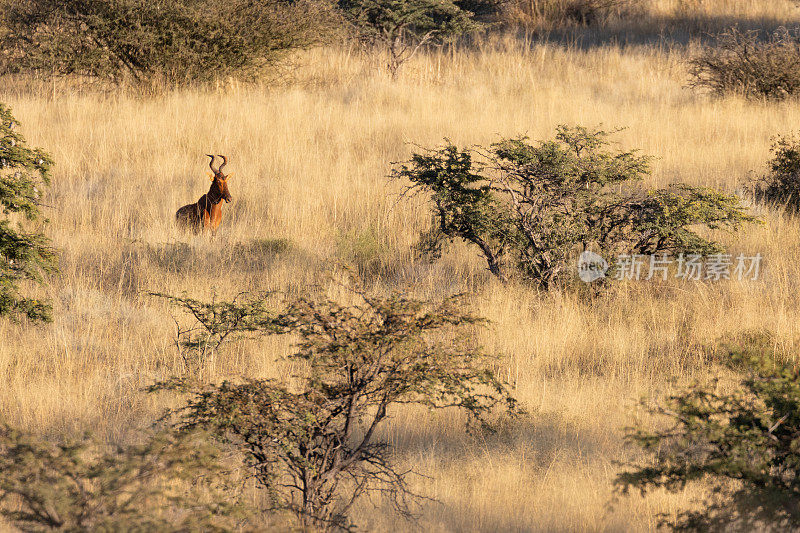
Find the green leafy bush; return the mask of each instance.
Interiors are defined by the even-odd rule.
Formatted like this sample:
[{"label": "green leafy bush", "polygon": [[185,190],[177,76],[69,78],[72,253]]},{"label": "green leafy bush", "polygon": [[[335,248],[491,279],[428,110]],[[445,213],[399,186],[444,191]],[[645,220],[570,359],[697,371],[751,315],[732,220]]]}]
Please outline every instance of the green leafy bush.
[{"label": "green leafy bush", "polygon": [[267,0],[256,2],[249,0],[175,0],[167,2],[152,2],[148,0],[67,0],[59,3],[46,0],[29,0],[22,2],[0,0],[0,9],[5,10],[6,35],[0,40],[0,72],[33,72],[64,75],[74,74],[114,81],[132,80],[144,84],[164,83],[211,82],[232,76],[248,79],[256,78],[282,57],[286,51],[310,46],[325,39],[336,25],[333,8],[322,0]]},{"label": "green leafy bush", "polygon": [[669,397],[662,407],[646,406],[650,412],[665,417],[671,424],[659,430],[640,428],[630,431],[628,438],[648,452],[649,460],[618,476],[616,483],[622,493],[637,490],[645,492],[659,487],[675,493],[690,483],[704,481],[713,484],[712,499],[704,503],[702,510],[681,513],[676,522],[662,516],[675,530],[794,530],[800,527],[800,385],[797,366],[777,361],[760,335],[746,337],[743,342],[729,343],[725,364],[739,375],[734,386],[724,386],[719,377],[708,384],[696,384],[684,391]]},{"label": "green leafy bush", "polygon": [[32,320],[49,320],[51,316],[51,305],[44,300],[23,296],[21,285],[27,282],[42,283],[44,274],[56,271],[56,253],[36,222],[41,220],[41,201],[44,187],[49,184],[52,161],[43,150],[27,148],[25,140],[19,131],[19,124],[14,118],[9,108],[0,103],[0,317],[7,316],[14,318],[24,316]]},{"label": "green leafy bush", "polygon": [[800,92],[800,30],[782,28],[766,36],[760,31],[742,31],[734,28],[717,35],[715,45],[705,48],[690,61],[690,86],[708,89],[719,95],[730,94],[739,94],[749,97],[782,99]]},{"label": "green leafy bush", "polygon": [[0,515],[22,531],[220,531],[233,530],[246,509],[233,503],[232,492],[222,485],[225,477],[216,453],[206,437],[197,434],[176,436],[166,433],[157,434],[143,444],[117,447],[103,445],[86,436],[78,441],[57,443],[4,426],[0,426]]},{"label": "green leafy bush", "polygon": [[505,139],[486,148],[460,149],[451,144],[417,154],[393,170],[393,178],[411,181],[410,191],[422,191],[430,195],[432,206],[432,227],[421,236],[420,249],[435,258],[440,254],[444,243],[457,238],[476,246],[486,259],[490,272],[505,280],[510,270],[544,288],[566,281],[572,259],[585,250],[591,250],[611,261],[620,254],[691,253],[707,255],[722,250],[719,244],[700,235],[698,227],[736,229],[743,223],[756,220],[747,214],[737,198],[710,189],[680,185],[648,192],[632,185],[650,173],[649,159],[633,151],[611,150],[607,132],[575,127],[560,126],[554,140],[531,143],[524,137]]},{"label": "green leafy bush", "polygon": [[474,19],[473,13],[461,8],[458,1],[446,0],[338,0],[338,5],[355,33],[365,46],[385,48],[389,52],[388,70],[394,79],[400,66],[412,57],[422,48],[428,45],[451,43],[461,35],[480,30],[483,25]]},{"label": "green leafy bush", "polygon": [[348,265],[352,265],[359,277],[364,280],[376,278],[382,274],[390,258],[390,252],[382,236],[374,228],[361,231],[353,229],[339,235],[337,239],[337,256]]},{"label": "green leafy bush", "polygon": [[[295,511],[303,528],[335,529],[351,527],[346,514],[355,501],[367,491],[385,495],[400,513],[409,515],[416,497],[408,488],[406,476],[410,473],[393,466],[390,444],[377,437],[393,406],[412,403],[433,408],[457,407],[481,427],[488,427],[487,417],[495,406],[503,406],[514,414],[516,403],[493,370],[492,359],[472,347],[457,333],[482,321],[465,312],[456,297],[434,305],[396,295],[383,298],[360,294],[361,304],[346,307],[331,301],[300,298],[263,325],[262,334],[284,333],[299,337],[296,351],[288,356],[294,367],[308,370],[290,381],[255,379],[211,385],[198,384],[190,379],[178,379],[155,385],[152,390],[179,390],[189,394],[188,404],[180,412],[179,429],[206,428],[240,448],[247,456],[258,483],[270,493],[274,508]],[[257,310],[246,322],[257,325],[264,317],[263,306],[250,302],[245,310]],[[195,300],[174,299],[196,315]],[[217,303],[226,314],[236,304]]]},{"label": "green leafy bush", "polygon": [[800,212],[800,143],[793,137],[784,136],[777,138],[772,147],[773,159],[769,162],[770,172],[761,178],[755,186],[755,195],[757,199],[771,203],[785,206],[791,212]]},{"label": "green leafy bush", "polygon": [[275,315],[267,304],[266,297],[241,301],[237,298],[232,301],[216,301],[206,302],[183,296],[179,297],[158,293],[151,293],[151,295],[168,300],[172,305],[181,309],[191,315],[193,322],[191,326],[183,327],[176,321],[177,327],[175,343],[187,374],[195,377],[210,358],[216,354],[222,344],[229,340],[248,334],[257,334],[277,333],[281,330],[275,323]]}]

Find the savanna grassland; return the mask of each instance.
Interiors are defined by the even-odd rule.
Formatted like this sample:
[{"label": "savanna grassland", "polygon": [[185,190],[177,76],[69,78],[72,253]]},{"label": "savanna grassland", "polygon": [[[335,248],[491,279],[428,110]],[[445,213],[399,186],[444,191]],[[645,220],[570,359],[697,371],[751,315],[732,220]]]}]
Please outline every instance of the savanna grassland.
[{"label": "savanna grassland", "polygon": [[[220,84],[216,90],[185,89],[144,96],[121,90],[98,92],[62,82],[39,86],[18,80],[0,85],[0,100],[11,106],[30,144],[47,149],[57,163],[47,198],[48,234],[60,252],[60,272],[45,289],[54,304],[54,323],[30,327],[0,321],[0,417],[17,426],[54,436],[87,429],[112,442],[121,442],[159,417],[168,400],[141,391],[150,382],[184,371],[174,343],[176,313],[149,291],[228,299],[243,291],[317,291],[344,298],[342,264],[361,270],[368,288],[379,292],[404,291],[432,299],[469,291],[475,311],[493,321],[479,339],[488,351],[500,354],[501,373],[530,415],[491,437],[466,436],[460,417],[408,408],[395,411],[386,436],[397,448],[397,460],[428,476],[411,479],[413,488],[439,501],[425,504],[419,524],[402,523],[389,509],[362,504],[352,520],[369,530],[511,531],[654,530],[658,512],[676,513],[704,494],[701,486],[678,493],[612,499],[618,461],[636,460],[638,452],[623,443],[624,428],[645,416],[636,403],[643,396],[658,398],[679,384],[709,376],[709,347],[719,338],[756,330],[769,330],[781,357],[796,358],[800,334],[800,221],[778,211],[752,205],[764,223],[718,238],[733,251],[765,256],[763,278],[757,281],[683,282],[627,282],[591,299],[568,291],[540,292],[518,283],[503,284],[491,277],[474,250],[456,245],[435,265],[415,258],[411,247],[430,220],[424,198],[400,199],[403,186],[386,178],[393,162],[407,159],[417,145],[432,146],[447,138],[460,145],[485,144],[513,134],[548,139],[560,123],[623,129],[613,139],[655,157],[650,187],[680,182],[742,193],[751,178],[764,172],[772,136],[795,131],[800,123],[798,100],[779,102],[714,97],[688,89],[686,60],[700,44],[694,39],[661,39],[659,26],[674,17],[678,29],[695,19],[712,29],[721,19],[770,27],[800,21],[800,11],[792,2],[655,2],[653,26],[631,29],[630,45],[618,38],[550,42],[505,36],[473,49],[417,54],[392,81],[373,58],[347,48],[326,47],[297,55],[294,69],[279,82],[264,85]],[[173,228],[174,211],[207,191],[207,152],[227,154],[233,203],[224,206],[224,222],[216,238],[186,236]],[[201,370],[207,378],[289,376],[296,370],[280,358],[289,347],[284,340],[234,342]]]}]

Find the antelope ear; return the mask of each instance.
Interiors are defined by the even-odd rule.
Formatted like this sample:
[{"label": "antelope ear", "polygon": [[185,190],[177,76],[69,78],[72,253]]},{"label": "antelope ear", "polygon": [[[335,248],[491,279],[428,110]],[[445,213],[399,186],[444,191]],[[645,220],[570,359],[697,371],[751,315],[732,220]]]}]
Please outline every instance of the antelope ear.
[{"label": "antelope ear", "polygon": [[231,178],[232,177],[234,173],[231,173],[226,176],[226,180]]},{"label": "antelope ear", "polygon": [[212,182],[213,180],[214,182],[214,175],[211,173],[207,173],[207,174]]}]

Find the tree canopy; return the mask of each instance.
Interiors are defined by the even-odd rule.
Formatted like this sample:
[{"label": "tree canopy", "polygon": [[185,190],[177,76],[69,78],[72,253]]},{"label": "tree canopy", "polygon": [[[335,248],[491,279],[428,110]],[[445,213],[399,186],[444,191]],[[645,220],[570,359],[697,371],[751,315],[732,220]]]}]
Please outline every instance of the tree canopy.
[{"label": "tree canopy", "polygon": [[28,282],[42,283],[45,274],[56,271],[56,254],[49,240],[42,232],[41,200],[44,187],[49,185],[52,160],[44,151],[27,147],[16,120],[8,107],[0,103],[0,315],[15,318],[24,316],[32,320],[49,320],[51,316],[51,306],[47,301],[25,295],[24,286]]}]

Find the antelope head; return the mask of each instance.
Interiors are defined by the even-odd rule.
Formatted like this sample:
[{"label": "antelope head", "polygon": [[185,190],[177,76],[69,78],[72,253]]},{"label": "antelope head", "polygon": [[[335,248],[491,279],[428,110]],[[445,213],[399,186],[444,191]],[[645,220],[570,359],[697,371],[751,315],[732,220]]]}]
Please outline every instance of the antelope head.
[{"label": "antelope head", "polygon": [[232,199],[228,189],[227,181],[230,175],[225,175],[222,171],[228,161],[224,155],[216,155],[222,159],[222,163],[216,170],[214,167],[215,156],[210,154],[205,154],[212,159],[208,163],[213,174],[211,178],[212,183],[210,192],[214,192],[216,196],[228,203],[230,203]]}]

